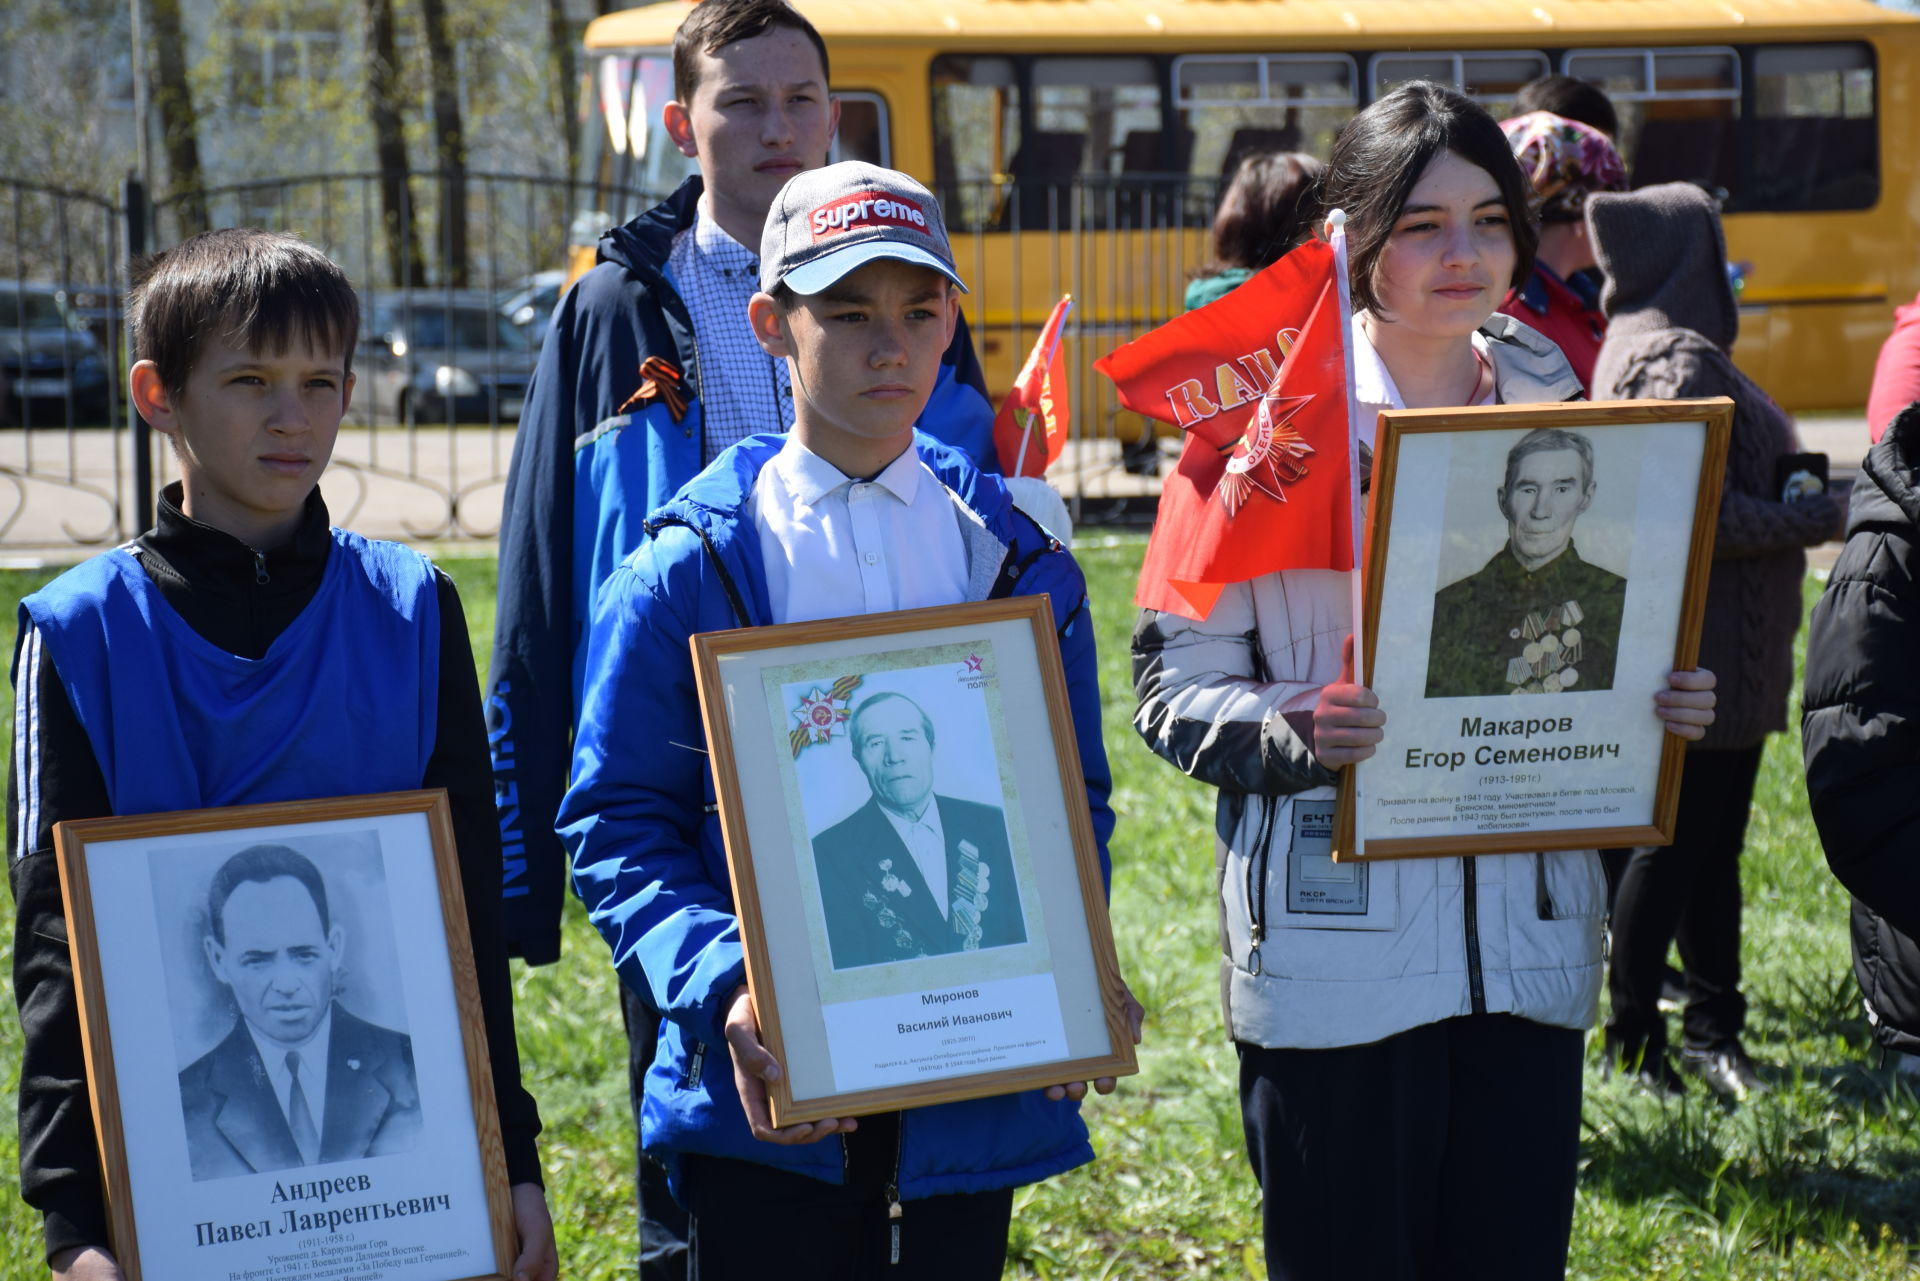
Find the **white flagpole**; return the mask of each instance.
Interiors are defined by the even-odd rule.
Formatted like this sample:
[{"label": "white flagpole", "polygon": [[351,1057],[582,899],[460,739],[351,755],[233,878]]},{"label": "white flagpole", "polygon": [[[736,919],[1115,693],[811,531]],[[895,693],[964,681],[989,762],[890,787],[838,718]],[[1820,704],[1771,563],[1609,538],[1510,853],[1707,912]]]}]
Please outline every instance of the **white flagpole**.
[{"label": "white flagpole", "polygon": [[[1355,390],[1355,372],[1352,342],[1351,301],[1344,210],[1334,209],[1329,216],[1339,302],[1340,338],[1344,357],[1347,404],[1350,513],[1354,567],[1350,575],[1350,600],[1354,679],[1356,683],[1365,684],[1364,581],[1362,560],[1363,540],[1363,504],[1359,450],[1362,422]],[[1359,781],[1356,773],[1354,794],[1356,811],[1353,834],[1354,854],[1364,854],[1364,840],[1358,815],[1360,807]]]}]

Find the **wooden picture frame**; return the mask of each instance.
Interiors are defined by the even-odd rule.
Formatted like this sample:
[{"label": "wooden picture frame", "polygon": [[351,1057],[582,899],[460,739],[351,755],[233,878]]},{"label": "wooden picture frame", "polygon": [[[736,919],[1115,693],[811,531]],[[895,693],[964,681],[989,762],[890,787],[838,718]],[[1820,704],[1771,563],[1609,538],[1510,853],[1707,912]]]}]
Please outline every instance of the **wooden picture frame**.
[{"label": "wooden picture frame", "polygon": [[[1695,667],[1733,403],[1724,398],[1386,411],[1380,414],[1365,564],[1363,684],[1377,692],[1388,718],[1375,756],[1342,772],[1334,837],[1335,861],[1665,844],[1672,840],[1685,742],[1662,729],[1651,700],[1670,671]],[[1536,505],[1510,518],[1522,493]],[[1519,546],[1542,557],[1527,570]]]},{"label": "wooden picture frame", "polygon": [[[502,1142],[446,791],[430,790],[63,822],[54,831],[114,1254],[129,1281],[190,1281],[244,1275],[291,1281],[350,1273],[394,1281],[477,1281],[507,1277],[518,1250]],[[286,1045],[308,1050],[307,1063],[279,1058]]]},{"label": "wooden picture frame", "polygon": [[[1096,843],[1048,597],[1036,596],[696,635],[691,641],[748,976],[764,1043],[785,1070],[768,1088],[774,1124],[871,1113],[1136,1072]],[[888,814],[915,812],[939,816],[938,834],[897,826]],[[849,741],[856,726],[873,746],[865,767]],[[948,877],[944,914],[929,876]],[[932,872],[923,874],[906,841],[911,838]]]}]

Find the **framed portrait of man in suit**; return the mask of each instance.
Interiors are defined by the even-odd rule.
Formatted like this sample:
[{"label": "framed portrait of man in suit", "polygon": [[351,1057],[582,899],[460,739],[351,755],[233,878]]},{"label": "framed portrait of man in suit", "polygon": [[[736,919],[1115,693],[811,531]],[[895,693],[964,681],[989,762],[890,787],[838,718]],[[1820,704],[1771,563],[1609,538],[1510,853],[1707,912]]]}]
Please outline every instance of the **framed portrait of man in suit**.
[{"label": "framed portrait of man in suit", "polygon": [[1695,666],[1733,402],[1718,399],[1383,411],[1370,492],[1363,625],[1357,632],[1363,678],[1386,712],[1385,737],[1372,758],[1344,771],[1332,848],[1338,861],[1667,843],[1671,837],[1685,743],[1662,730],[1651,699],[1671,671]]},{"label": "framed portrait of man in suit", "polygon": [[409,1281],[504,1275],[515,1253],[505,1169],[445,793],[428,791],[61,823],[55,831],[115,1253],[130,1279],[269,1274],[295,1281],[353,1273]]},{"label": "framed portrait of man in suit", "polygon": [[1099,862],[1048,602],[1041,596],[699,635],[692,644],[748,975],[765,1042],[786,1068],[770,1099],[776,1124],[972,1097],[1133,1070]]}]

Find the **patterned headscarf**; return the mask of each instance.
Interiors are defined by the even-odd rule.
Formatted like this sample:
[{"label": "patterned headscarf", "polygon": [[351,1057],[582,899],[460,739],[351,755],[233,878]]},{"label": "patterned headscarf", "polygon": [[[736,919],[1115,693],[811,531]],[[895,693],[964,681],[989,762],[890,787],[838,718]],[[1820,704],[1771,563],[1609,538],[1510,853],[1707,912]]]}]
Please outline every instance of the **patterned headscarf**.
[{"label": "patterned headscarf", "polygon": [[1606,135],[1586,124],[1541,110],[1503,121],[1500,125],[1533,192],[1532,207],[1542,223],[1578,221],[1582,218],[1587,196],[1596,191],[1626,191],[1625,167],[1618,152]]}]

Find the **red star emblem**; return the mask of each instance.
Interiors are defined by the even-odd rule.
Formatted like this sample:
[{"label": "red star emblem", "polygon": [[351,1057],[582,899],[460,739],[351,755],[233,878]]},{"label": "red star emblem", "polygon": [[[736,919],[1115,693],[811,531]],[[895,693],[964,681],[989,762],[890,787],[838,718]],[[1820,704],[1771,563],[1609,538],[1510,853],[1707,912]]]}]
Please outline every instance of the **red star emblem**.
[{"label": "red star emblem", "polygon": [[964,661],[964,672],[969,673],[978,673],[982,671],[982,659],[976,654],[970,654]]},{"label": "red star emblem", "polygon": [[1216,448],[1230,454],[1216,490],[1231,519],[1256,490],[1275,501],[1286,502],[1285,487],[1304,478],[1308,470],[1304,459],[1316,452],[1289,424],[1293,417],[1312,400],[1312,396],[1283,396],[1270,391],[1262,395],[1260,405],[1244,433],[1235,440],[1216,442]]}]

